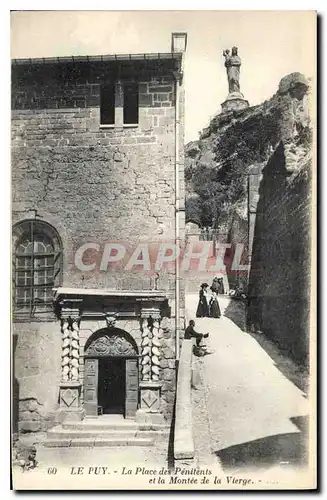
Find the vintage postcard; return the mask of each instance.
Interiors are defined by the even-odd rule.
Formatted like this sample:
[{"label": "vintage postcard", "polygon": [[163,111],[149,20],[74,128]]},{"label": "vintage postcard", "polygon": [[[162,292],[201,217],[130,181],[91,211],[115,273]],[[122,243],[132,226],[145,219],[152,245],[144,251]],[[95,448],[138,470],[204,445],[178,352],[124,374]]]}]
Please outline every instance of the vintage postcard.
[{"label": "vintage postcard", "polygon": [[316,214],[316,11],[11,11],[11,92],[12,254],[12,488],[16,490],[311,490],[316,488]]}]

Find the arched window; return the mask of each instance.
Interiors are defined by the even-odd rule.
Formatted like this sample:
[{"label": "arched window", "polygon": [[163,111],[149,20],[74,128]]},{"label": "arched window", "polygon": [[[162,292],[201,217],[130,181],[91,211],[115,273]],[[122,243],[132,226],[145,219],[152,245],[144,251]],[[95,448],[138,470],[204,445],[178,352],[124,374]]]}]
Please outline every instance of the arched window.
[{"label": "arched window", "polygon": [[53,312],[53,297],[52,289],[59,284],[61,272],[61,263],[62,249],[60,237],[55,229],[48,224],[37,220],[28,220],[20,223],[14,226],[14,270],[13,274],[14,282],[14,311],[16,315],[21,313],[23,315],[36,316]]}]

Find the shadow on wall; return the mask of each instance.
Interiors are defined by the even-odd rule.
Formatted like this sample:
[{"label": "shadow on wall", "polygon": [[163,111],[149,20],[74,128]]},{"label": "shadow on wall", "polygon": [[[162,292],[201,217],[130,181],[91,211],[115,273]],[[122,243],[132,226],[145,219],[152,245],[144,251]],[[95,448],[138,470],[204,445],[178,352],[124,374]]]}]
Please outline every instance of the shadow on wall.
[{"label": "shadow on wall", "polygon": [[225,472],[240,468],[244,468],[249,470],[262,469],[269,469],[275,466],[283,467],[306,466],[308,462],[307,451],[307,442],[306,435],[299,432],[269,436],[237,445],[215,452],[216,456],[218,457]]},{"label": "shadow on wall", "polygon": [[18,335],[13,335],[12,344],[12,432],[17,434],[18,430],[19,410],[19,383],[15,375],[15,356],[18,339]]},{"label": "shadow on wall", "polygon": [[[280,182],[280,188],[286,190],[287,181],[286,176],[284,148],[281,143],[262,171],[262,178],[259,189],[259,199],[257,204],[254,234],[253,240],[251,266],[249,275],[248,294],[249,303],[248,320],[248,329],[252,331],[262,330],[263,316],[264,298],[266,291],[266,283],[268,276],[269,266],[265,243],[268,222],[267,217],[267,213],[270,201],[269,199],[277,188],[276,181]],[[284,224],[284,220],[280,220],[281,225]]]},{"label": "shadow on wall", "polygon": [[231,299],[228,304],[224,312],[224,316],[233,321],[242,331],[246,332],[246,304],[241,300],[236,300]]},{"label": "shadow on wall", "polygon": [[290,177],[285,165],[284,144],[281,142],[262,172],[263,176],[260,185],[255,225],[252,256],[248,290],[249,302],[247,324],[247,330],[253,332],[262,331],[267,337],[275,342],[298,363],[305,366],[308,361],[308,349],[309,285],[308,280],[310,237],[309,222],[310,213],[309,204],[310,185],[305,169]]}]

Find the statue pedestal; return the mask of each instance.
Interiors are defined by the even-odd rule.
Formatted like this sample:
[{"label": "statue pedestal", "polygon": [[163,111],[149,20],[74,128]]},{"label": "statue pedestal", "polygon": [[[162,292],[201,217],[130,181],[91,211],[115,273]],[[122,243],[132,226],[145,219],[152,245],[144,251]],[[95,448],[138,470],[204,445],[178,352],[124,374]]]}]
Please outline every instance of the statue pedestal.
[{"label": "statue pedestal", "polygon": [[243,94],[239,92],[233,92],[228,95],[225,101],[221,104],[222,112],[236,111],[245,109],[249,107],[249,103],[246,99],[245,101]]}]

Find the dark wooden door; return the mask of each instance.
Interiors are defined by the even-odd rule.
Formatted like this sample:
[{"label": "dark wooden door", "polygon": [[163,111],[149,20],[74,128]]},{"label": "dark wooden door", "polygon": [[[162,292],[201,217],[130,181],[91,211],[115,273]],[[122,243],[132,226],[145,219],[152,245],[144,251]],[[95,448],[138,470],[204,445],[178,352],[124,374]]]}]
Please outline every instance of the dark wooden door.
[{"label": "dark wooden door", "polygon": [[124,414],[125,400],[125,358],[103,358],[99,360],[98,385],[98,405],[102,407],[103,414]]},{"label": "dark wooden door", "polygon": [[87,359],[86,357],[84,365],[84,404],[85,412],[87,416],[98,416],[98,359]]},{"label": "dark wooden door", "polygon": [[126,388],[125,411],[125,418],[134,418],[138,407],[138,388],[139,384],[138,379],[138,359],[126,359]]}]

